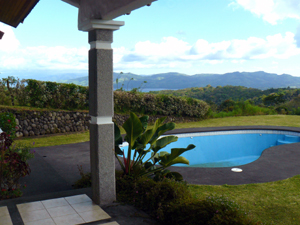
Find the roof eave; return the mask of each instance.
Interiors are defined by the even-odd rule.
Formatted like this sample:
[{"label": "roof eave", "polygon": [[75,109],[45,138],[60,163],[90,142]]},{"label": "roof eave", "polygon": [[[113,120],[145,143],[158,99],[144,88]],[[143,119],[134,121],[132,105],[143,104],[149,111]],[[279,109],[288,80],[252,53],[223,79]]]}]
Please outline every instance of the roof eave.
[{"label": "roof eave", "polygon": [[75,7],[79,8],[80,4],[80,0],[62,0],[62,1],[67,3]]}]

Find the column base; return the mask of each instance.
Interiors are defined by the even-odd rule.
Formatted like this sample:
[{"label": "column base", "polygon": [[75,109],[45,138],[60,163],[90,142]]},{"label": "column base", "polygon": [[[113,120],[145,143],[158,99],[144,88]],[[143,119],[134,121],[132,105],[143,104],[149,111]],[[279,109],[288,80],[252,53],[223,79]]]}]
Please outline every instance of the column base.
[{"label": "column base", "polygon": [[90,124],[90,157],[92,180],[92,196],[94,203],[99,204],[107,204],[111,203],[116,200],[115,170],[115,165],[114,142],[114,127],[113,123],[109,124]]}]

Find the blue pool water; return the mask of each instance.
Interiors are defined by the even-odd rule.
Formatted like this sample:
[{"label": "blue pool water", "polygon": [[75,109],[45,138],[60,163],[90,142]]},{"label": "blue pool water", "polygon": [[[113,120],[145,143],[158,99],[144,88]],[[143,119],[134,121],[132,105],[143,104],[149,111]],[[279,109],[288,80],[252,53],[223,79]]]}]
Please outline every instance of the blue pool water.
[{"label": "blue pool water", "polygon": [[[195,144],[196,148],[182,154],[182,156],[188,159],[191,165],[180,164],[176,164],[176,166],[203,167],[229,167],[247,164],[256,160],[259,158],[264,150],[270,147],[283,144],[287,144],[296,142],[300,142],[300,134],[292,132],[280,131],[230,131],[226,132],[216,132],[198,133],[178,135],[178,141],[169,145],[160,151],[165,151],[170,152],[172,148],[184,148],[191,144]],[[145,157],[147,160],[151,155]],[[127,150],[127,147],[122,148]]]}]

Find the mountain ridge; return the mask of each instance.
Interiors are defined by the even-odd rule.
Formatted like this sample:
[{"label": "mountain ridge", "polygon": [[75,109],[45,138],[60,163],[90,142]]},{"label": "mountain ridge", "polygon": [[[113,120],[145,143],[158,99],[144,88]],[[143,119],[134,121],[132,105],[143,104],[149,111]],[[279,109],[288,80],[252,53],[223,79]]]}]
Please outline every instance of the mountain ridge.
[{"label": "mountain ridge", "polygon": [[[257,88],[263,90],[271,88],[278,88],[291,86],[300,87],[300,77],[296,77],[288,74],[284,74],[280,75],[272,73],[267,73],[263,71],[259,71],[255,72],[233,72],[222,74],[210,74],[204,73],[202,74],[188,75],[176,72],[162,73],[144,76],[128,73],[119,74],[114,72],[114,88],[120,88],[123,86],[124,90],[142,87],[149,89],[181,89],[195,87],[203,87],[210,85],[214,87],[230,85],[235,86],[244,86],[250,88]],[[87,76],[64,81],[67,83],[74,83],[79,85],[88,86],[88,78]],[[148,83],[144,83],[145,80]],[[116,82],[118,78],[118,83]]]},{"label": "mountain ridge", "polygon": [[[180,89],[196,87],[203,87],[210,85],[214,87],[230,85],[233,86],[242,86],[250,88],[255,88],[263,90],[271,88],[279,88],[291,86],[298,88],[300,88],[300,77],[296,77],[288,74],[283,74],[279,75],[274,73],[267,73],[263,71],[251,72],[234,72],[220,74],[204,73],[191,75],[175,72],[161,73],[150,75],[139,75],[131,73],[113,73],[114,87],[115,89],[123,87],[123,89],[130,90],[134,88],[159,89]],[[84,86],[88,86],[88,79],[87,72],[80,73],[70,73],[50,75],[49,74],[39,75],[37,74],[29,76],[20,77],[20,78],[31,79],[64,83],[72,83]]]}]

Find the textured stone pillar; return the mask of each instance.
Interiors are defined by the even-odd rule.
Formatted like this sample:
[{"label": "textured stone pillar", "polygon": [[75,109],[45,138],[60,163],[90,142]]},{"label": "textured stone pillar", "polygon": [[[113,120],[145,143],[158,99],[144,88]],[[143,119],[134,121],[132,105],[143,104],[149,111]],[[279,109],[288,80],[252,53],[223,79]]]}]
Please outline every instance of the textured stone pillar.
[{"label": "textured stone pillar", "polygon": [[89,51],[89,112],[91,117],[90,132],[90,153],[92,180],[93,201],[97,204],[104,204],[111,203],[116,200],[115,177],[114,140],[114,128],[112,118],[114,113],[113,106],[113,51],[110,44],[113,42],[113,31],[119,29],[120,26],[124,25],[124,22],[114,21],[92,20],[80,27],[80,30],[88,31],[89,41],[91,48]]}]

